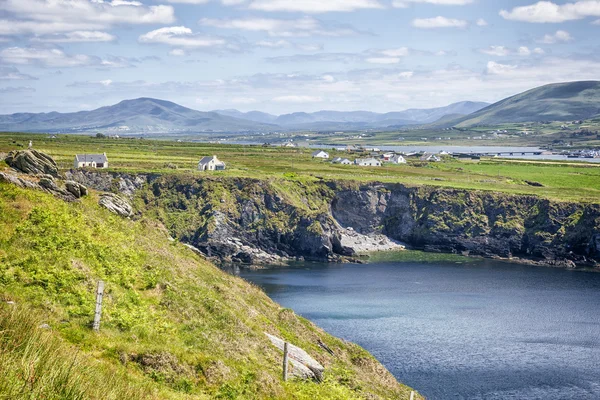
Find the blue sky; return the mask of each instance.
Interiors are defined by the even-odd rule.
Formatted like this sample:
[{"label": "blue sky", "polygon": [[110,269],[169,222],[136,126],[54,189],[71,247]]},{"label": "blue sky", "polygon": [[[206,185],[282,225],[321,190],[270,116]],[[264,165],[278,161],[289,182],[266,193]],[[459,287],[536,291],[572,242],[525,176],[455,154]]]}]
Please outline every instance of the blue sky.
[{"label": "blue sky", "polygon": [[279,114],[297,111],[340,110],[398,111],[410,108],[428,108],[465,100],[493,102],[527,89],[551,82],[600,79],[600,0],[560,1],[502,0],[91,0],[0,0],[0,113],[86,110],[137,97],[156,97],[201,110],[235,108],[243,111],[258,110]]}]

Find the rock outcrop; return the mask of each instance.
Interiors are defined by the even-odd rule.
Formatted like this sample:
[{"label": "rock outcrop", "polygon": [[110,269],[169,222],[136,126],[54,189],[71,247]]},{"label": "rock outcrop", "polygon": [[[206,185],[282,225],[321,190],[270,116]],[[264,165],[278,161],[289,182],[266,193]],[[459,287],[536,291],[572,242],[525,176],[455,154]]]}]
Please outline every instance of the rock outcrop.
[{"label": "rock outcrop", "polygon": [[[288,358],[291,368],[287,370],[290,375],[303,379],[310,379],[318,381],[322,381],[325,368],[317,361],[313,358],[304,350],[288,342]],[[265,333],[273,345],[283,352],[284,349],[284,340],[271,334]]]},{"label": "rock outcrop", "polygon": [[57,164],[49,155],[35,150],[21,150],[17,151],[12,151],[6,156],[5,161],[9,166],[23,173],[36,175],[37,174],[47,174],[55,177],[59,176]]},{"label": "rock outcrop", "polygon": [[59,185],[60,181],[55,180],[53,176],[49,175],[43,175],[40,177],[35,177],[25,176],[21,177],[15,174],[0,172],[0,182],[10,183],[22,188],[25,188],[45,191],[63,200],[71,202],[75,201],[83,196],[87,195],[87,189],[85,186],[78,184],[72,185],[67,182],[65,188],[63,188]]},{"label": "rock outcrop", "polygon": [[132,207],[129,202],[120,196],[110,193],[101,195],[98,204],[103,207],[114,213],[123,217],[130,217],[133,215],[133,211]]}]

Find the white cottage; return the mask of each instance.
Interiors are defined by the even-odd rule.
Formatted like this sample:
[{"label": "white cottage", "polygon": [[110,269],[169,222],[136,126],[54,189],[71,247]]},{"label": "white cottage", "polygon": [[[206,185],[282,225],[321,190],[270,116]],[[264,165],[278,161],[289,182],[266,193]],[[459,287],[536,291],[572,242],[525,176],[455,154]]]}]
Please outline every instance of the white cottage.
[{"label": "white cottage", "polygon": [[405,158],[401,155],[398,155],[396,154],[389,158],[389,162],[390,162],[394,164],[406,164],[407,162]]},{"label": "white cottage", "polygon": [[347,165],[351,165],[352,163],[351,161],[346,158],[337,157],[331,162],[335,164]]},{"label": "white cottage", "polygon": [[211,171],[226,170],[226,164],[218,159],[216,155],[213,156],[208,156],[204,157],[199,161],[198,166],[198,170],[203,171]]},{"label": "white cottage", "polygon": [[364,159],[356,159],[354,163],[359,166],[373,166],[380,167],[382,164],[380,160],[373,158],[366,158]]},{"label": "white cottage", "polygon": [[77,168],[86,168],[84,167],[93,168],[108,168],[108,160],[105,152],[104,154],[78,154],[75,156],[74,167]]},{"label": "white cottage", "polygon": [[329,159],[330,155],[326,152],[321,150],[319,150],[312,153],[312,158]]}]

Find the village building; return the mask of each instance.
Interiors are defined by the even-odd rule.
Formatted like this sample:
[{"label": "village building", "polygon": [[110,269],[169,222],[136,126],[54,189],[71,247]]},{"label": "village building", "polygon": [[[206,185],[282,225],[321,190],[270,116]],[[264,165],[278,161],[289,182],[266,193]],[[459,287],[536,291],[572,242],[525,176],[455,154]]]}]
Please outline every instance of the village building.
[{"label": "village building", "polygon": [[434,162],[440,162],[441,160],[439,157],[433,154],[431,154],[425,153],[420,159],[421,161]]},{"label": "village building", "polygon": [[406,164],[407,162],[405,158],[401,155],[393,155],[388,161],[394,164]]},{"label": "village building", "polygon": [[329,159],[330,155],[326,152],[321,150],[319,150],[312,153],[312,158]]},{"label": "village building", "polygon": [[390,161],[390,159],[396,154],[393,152],[386,152],[382,154],[382,159],[385,161]]},{"label": "village building", "polygon": [[102,154],[78,154],[75,156],[74,167],[77,168],[108,168],[108,160],[105,152]]},{"label": "village building", "polygon": [[335,164],[346,165],[351,165],[352,163],[351,161],[346,158],[337,157],[331,162]]},{"label": "village building", "polygon": [[377,159],[373,158],[367,158],[363,159],[356,159],[354,163],[359,166],[374,166],[378,167],[382,165],[381,161]]},{"label": "village building", "polygon": [[203,171],[217,171],[226,169],[226,164],[218,159],[216,155],[212,156],[208,156],[204,157],[199,161],[198,166],[198,170]]}]

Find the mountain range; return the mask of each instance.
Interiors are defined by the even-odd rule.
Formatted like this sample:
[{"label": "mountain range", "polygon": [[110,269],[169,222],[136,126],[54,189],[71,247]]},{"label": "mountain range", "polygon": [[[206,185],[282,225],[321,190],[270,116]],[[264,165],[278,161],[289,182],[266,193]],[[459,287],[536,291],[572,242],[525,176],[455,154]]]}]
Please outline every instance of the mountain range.
[{"label": "mountain range", "polygon": [[582,120],[600,117],[600,81],[582,81],[547,85],[533,89],[493,104],[465,101],[438,108],[424,109],[411,109],[399,112],[379,113],[364,111],[321,111],[310,113],[299,112],[277,116],[259,111],[243,112],[236,110],[219,110],[204,112],[190,109],[169,101],[147,98],[124,100],[117,104],[92,110],[72,113],[20,113],[0,116],[0,131],[63,132],[185,133],[222,132],[260,132],[302,130],[334,131],[372,129],[389,130],[412,125],[434,128],[449,127],[468,127],[520,122],[561,121]]}]

